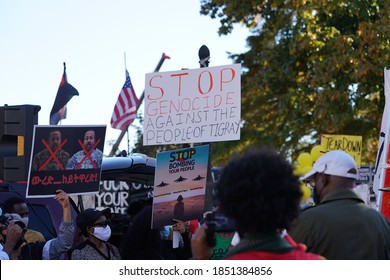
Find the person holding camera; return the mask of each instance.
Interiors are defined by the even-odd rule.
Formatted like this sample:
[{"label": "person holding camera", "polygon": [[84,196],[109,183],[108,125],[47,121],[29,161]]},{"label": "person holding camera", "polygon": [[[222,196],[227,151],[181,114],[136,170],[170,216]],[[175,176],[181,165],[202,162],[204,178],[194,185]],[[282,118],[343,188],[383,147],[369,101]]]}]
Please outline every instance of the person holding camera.
[{"label": "person holding camera", "polygon": [[63,209],[63,220],[60,225],[59,232],[57,237],[45,242],[40,242],[28,243],[22,247],[21,245],[25,242],[24,235],[26,231],[26,225],[20,215],[13,213],[4,215],[8,218],[3,222],[1,224],[1,236],[0,240],[2,240],[3,250],[8,255],[9,259],[34,260],[40,260],[59,259],[69,250],[70,250],[73,244],[74,228],[71,216],[71,212],[68,194],[61,190],[57,190],[54,199],[60,203]]},{"label": "person holding camera", "polygon": [[[269,149],[249,149],[240,157],[235,157],[223,168],[220,178],[215,187],[221,210],[226,216],[233,221],[240,238],[239,243],[228,250],[223,259],[251,260],[260,259],[280,260],[297,259],[310,259],[319,260],[324,258],[318,255],[306,252],[303,244],[296,244],[285,232],[297,217],[300,211],[300,201],[303,194],[300,188],[299,178],[293,174],[293,168],[281,154]],[[207,243],[209,231],[206,223],[199,227],[191,241],[193,259],[209,259],[212,247]]]},{"label": "person holding camera", "polygon": [[4,201],[4,202],[2,206],[4,214],[9,213],[9,214],[14,213],[19,215],[23,221],[23,223],[27,226],[26,231],[24,235],[24,239],[25,238],[27,243],[29,243],[39,241],[43,242],[46,241],[44,237],[41,232],[33,230],[28,228],[29,216],[29,210],[27,204],[27,202],[22,198],[17,196],[13,196],[8,198]]}]

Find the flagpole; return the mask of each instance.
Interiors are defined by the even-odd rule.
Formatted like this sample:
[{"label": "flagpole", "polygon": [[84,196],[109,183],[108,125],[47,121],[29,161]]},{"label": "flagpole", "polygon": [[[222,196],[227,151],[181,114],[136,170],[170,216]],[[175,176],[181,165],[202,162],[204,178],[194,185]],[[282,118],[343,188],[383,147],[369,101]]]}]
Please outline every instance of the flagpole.
[{"label": "flagpole", "polygon": [[124,52],[124,62],[125,76],[125,80],[127,78],[126,75],[127,66],[126,63],[126,52]]},{"label": "flagpole", "polygon": [[[114,155],[120,144],[128,128],[127,126],[127,129],[121,131],[121,132],[117,140],[113,146],[108,156],[111,157]],[[160,69],[165,59],[169,59],[171,58],[164,53],[163,53],[154,71],[154,72],[158,72]],[[139,99],[139,103],[136,108],[136,113],[138,110],[138,109],[142,103],[142,102],[144,98],[145,91],[145,89]]]}]

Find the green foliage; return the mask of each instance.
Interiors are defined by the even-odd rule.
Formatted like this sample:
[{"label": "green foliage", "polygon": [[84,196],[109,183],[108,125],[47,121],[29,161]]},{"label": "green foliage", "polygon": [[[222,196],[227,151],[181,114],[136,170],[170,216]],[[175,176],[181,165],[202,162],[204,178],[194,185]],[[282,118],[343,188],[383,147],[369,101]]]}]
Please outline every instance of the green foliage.
[{"label": "green foliage", "polygon": [[363,163],[373,163],[375,159],[384,104],[384,67],[389,67],[390,43],[390,9],[388,0],[369,1],[365,0],[344,1],[336,0],[293,0],[289,1],[271,0],[258,1],[250,0],[201,0],[201,13],[220,20],[219,34],[228,35],[237,23],[246,25],[251,31],[251,36],[246,39],[249,49],[246,53],[231,55],[234,62],[242,64],[244,71],[242,77],[242,113],[243,125],[240,141],[212,143],[212,157],[214,165],[223,164],[233,152],[238,152],[249,146],[269,145],[290,153],[293,157],[304,151],[309,151],[314,143],[319,143],[321,134],[343,134],[363,136]]}]

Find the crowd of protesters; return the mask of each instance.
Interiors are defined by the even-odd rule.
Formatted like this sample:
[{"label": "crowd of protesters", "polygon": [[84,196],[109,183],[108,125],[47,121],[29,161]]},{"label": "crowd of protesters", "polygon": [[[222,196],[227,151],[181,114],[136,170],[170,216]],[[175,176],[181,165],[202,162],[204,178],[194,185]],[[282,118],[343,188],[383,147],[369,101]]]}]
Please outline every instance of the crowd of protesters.
[{"label": "crowd of protesters", "polygon": [[[151,203],[145,203],[134,208],[129,206],[128,210],[131,220],[119,244],[111,244],[110,210],[86,209],[76,217],[70,217],[68,194],[58,189],[55,199],[63,206],[63,221],[60,226],[60,234],[53,240],[29,242],[24,238],[27,226],[25,220],[17,212],[5,214],[8,222],[0,221],[1,230],[0,239],[0,259],[38,259],[115,260],[123,259],[136,260],[184,260],[197,259],[206,260],[219,259],[242,260],[248,259],[297,260],[317,260],[390,259],[390,222],[377,211],[369,207],[353,190],[355,186],[358,172],[355,160],[343,151],[328,152],[316,161],[311,171],[300,178],[294,174],[293,168],[284,155],[270,148],[249,149],[233,157],[222,170],[215,188],[218,209],[234,226],[230,229],[219,229],[217,225],[211,223],[213,215],[205,215],[204,220],[183,221],[179,219],[172,220],[172,224],[158,229],[151,229],[152,209]],[[302,182],[312,185],[314,206],[303,209],[301,186]],[[84,240],[75,245],[73,239],[75,229]],[[77,224],[77,230],[73,226],[73,220]]]}]

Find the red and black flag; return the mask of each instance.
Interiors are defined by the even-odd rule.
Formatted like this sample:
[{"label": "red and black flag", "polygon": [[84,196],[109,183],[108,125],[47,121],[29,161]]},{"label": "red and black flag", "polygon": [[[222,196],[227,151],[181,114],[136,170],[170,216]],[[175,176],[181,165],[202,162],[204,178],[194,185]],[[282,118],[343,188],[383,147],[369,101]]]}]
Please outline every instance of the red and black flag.
[{"label": "red and black flag", "polygon": [[50,115],[50,125],[57,125],[61,119],[65,119],[66,117],[66,105],[74,95],[79,95],[78,91],[70,84],[69,84],[67,80],[66,69],[66,65],[64,62],[64,71],[61,82],[60,83],[55,101],[52,109]]}]

